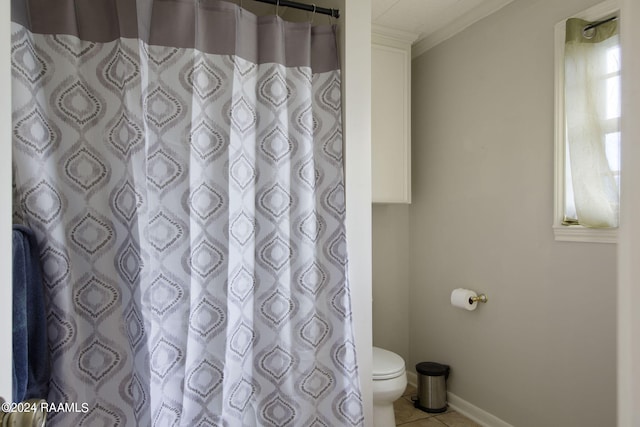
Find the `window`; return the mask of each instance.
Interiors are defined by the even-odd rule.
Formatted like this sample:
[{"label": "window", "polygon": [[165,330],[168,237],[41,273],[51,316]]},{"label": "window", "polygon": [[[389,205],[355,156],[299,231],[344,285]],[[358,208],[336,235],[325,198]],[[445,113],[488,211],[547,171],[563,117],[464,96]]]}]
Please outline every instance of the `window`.
[{"label": "window", "polygon": [[620,49],[618,36],[617,1],[610,0],[556,25],[556,75],[555,206],[554,231],[556,240],[616,243],[617,236],[620,170]]}]

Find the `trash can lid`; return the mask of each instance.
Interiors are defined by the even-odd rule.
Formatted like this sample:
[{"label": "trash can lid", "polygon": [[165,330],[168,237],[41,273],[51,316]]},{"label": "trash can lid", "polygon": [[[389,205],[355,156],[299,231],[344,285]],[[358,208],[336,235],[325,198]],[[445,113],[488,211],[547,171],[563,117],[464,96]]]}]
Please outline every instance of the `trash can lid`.
[{"label": "trash can lid", "polygon": [[449,376],[450,366],[441,364],[435,362],[421,362],[416,365],[416,371],[420,374],[430,376]]}]

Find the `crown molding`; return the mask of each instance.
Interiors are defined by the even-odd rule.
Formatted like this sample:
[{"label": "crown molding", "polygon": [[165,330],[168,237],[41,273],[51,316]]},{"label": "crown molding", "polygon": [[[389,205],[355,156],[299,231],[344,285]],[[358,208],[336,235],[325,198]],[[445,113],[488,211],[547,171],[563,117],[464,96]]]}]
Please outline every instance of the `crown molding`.
[{"label": "crown molding", "polygon": [[451,23],[419,40],[412,46],[412,59],[414,59],[437,45],[459,33],[475,23],[496,12],[514,0],[487,0],[454,20]]},{"label": "crown molding", "polygon": [[393,41],[411,45],[417,40],[420,35],[421,34],[396,29],[383,26],[376,24],[372,24],[372,41],[380,40],[380,39]]}]

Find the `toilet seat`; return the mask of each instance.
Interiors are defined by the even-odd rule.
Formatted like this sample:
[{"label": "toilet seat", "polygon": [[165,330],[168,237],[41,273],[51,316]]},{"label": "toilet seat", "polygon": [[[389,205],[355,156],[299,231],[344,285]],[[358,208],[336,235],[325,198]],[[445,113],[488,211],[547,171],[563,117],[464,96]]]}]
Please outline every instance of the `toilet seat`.
[{"label": "toilet seat", "polygon": [[405,364],[403,359],[398,355],[390,351],[381,348],[373,347],[373,357],[372,370],[373,380],[385,380],[399,377],[405,373]]}]

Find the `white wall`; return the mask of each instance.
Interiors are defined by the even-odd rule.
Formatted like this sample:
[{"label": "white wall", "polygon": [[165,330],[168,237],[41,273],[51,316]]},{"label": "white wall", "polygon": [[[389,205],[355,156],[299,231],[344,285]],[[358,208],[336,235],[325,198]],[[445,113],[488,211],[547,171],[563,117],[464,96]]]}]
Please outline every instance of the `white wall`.
[{"label": "white wall", "polygon": [[341,10],[344,14],[343,34],[344,38],[343,62],[343,92],[345,159],[346,165],[347,237],[349,256],[350,281],[358,358],[365,412],[365,425],[371,426],[373,422],[372,371],[372,316],[371,301],[372,297],[371,230],[371,40],[371,6],[369,0],[341,0],[345,2]]},{"label": "white wall", "polygon": [[[551,228],[553,217],[554,24],[595,4],[598,0],[518,0],[413,60],[413,203],[410,208],[411,264],[409,308],[410,314],[410,366],[428,359],[452,365],[449,391],[514,426],[602,427],[616,423],[616,245],[555,242]],[[487,293],[490,301],[472,313],[452,308],[449,303],[450,292],[457,287],[469,287]]]},{"label": "white wall", "polygon": [[637,220],[640,216],[640,194],[637,190],[637,186],[640,181],[640,170],[637,166],[640,162],[640,123],[637,119],[640,115],[640,51],[637,44],[640,39],[640,6],[637,0],[623,0],[622,5],[621,44],[622,42],[623,73],[622,162],[623,171],[621,189],[621,222],[619,252],[618,324],[618,427],[640,427],[640,410],[637,405],[640,400],[640,311],[637,307],[637,303],[640,299],[640,264],[637,257],[640,252],[640,228]]},{"label": "white wall", "polygon": [[0,105],[0,184],[0,237],[0,282],[3,292],[0,297],[0,339],[3,349],[0,353],[0,396],[11,401],[12,366],[11,361],[11,352],[12,334],[11,321],[12,317],[11,300],[12,277],[11,272],[11,215],[12,211],[11,180],[11,107],[10,96],[11,92],[10,77],[10,27],[9,23],[10,11],[10,2],[0,2],[0,93],[4,93],[4,100]]}]

